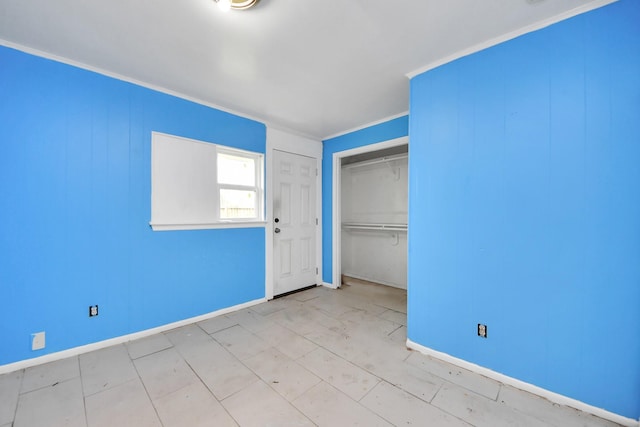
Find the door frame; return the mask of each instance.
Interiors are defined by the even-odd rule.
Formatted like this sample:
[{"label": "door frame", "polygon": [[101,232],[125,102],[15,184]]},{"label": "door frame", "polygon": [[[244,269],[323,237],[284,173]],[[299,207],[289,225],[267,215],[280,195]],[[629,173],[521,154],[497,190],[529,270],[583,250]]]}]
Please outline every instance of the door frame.
[{"label": "door frame", "polygon": [[342,285],[341,274],[342,270],[341,259],[342,222],[341,189],[342,175],[341,162],[344,157],[376,151],[397,146],[409,144],[409,136],[401,137],[381,142],[358,147],[334,153],[332,161],[333,176],[332,179],[332,261],[332,283],[330,287],[334,288],[338,288]]},{"label": "door frame", "polygon": [[317,285],[322,284],[321,276],[322,268],[322,231],[321,227],[322,221],[322,142],[292,133],[267,126],[266,134],[266,153],[265,157],[266,173],[266,189],[265,218],[266,222],[265,233],[265,298],[270,301],[274,296],[275,275],[274,260],[274,244],[273,199],[274,191],[273,187],[274,155],[274,150],[282,151],[315,159],[317,172],[316,181],[316,215],[318,222],[316,229],[316,265],[317,269],[316,280]]}]

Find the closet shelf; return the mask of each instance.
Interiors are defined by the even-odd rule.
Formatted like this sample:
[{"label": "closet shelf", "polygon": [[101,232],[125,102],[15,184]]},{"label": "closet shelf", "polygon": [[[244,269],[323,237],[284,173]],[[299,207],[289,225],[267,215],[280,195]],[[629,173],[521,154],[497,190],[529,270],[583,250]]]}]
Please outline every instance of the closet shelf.
[{"label": "closet shelf", "polygon": [[342,228],[349,230],[349,229],[356,230],[367,230],[390,231],[404,231],[406,232],[408,228],[407,224],[376,223],[357,223],[352,222],[348,223],[343,223]]},{"label": "closet shelf", "polygon": [[400,160],[408,158],[408,153],[396,155],[387,156],[375,159],[362,161],[348,164],[343,166],[343,168],[347,169],[373,165],[383,163],[389,164],[389,162]]}]

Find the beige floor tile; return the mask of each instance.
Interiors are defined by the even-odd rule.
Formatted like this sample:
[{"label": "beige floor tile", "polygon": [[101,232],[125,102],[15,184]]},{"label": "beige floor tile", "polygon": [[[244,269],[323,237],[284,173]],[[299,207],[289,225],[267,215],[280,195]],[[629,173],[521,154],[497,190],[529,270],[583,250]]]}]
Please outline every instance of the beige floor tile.
[{"label": "beige floor tile", "polygon": [[334,327],[337,331],[344,326],[340,321],[325,314],[319,310],[305,305],[301,305],[288,309],[282,310],[267,316],[271,320],[301,335],[304,335],[320,328],[330,329]]},{"label": "beige floor tile", "polygon": [[396,311],[406,313],[407,307],[407,300],[406,296],[400,296],[396,295],[388,299],[388,301],[382,302],[379,303],[384,307]]},{"label": "beige floor tile", "polygon": [[80,378],[76,378],[27,393],[20,395],[14,423],[14,427],[59,426],[86,426],[86,422],[82,388]]},{"label": "beige floor tile", "polygon": [[253,383],[258,381],[258,377],[244,365],[238,361],[223,363],[216,361],[214,366],[199,367],[196,372],[201,379],[212,392],[219,401],[239,391]]},{"label": "beige floor tile", "polygon": [[341,357],[347,360],[355,359],[361,352],[363,350],[359,347],[360,343],[351,336],[340,332],[335,331],[322,327],[316,327],[315,329],[305,334],[304,337],[316,345],[316,346],[324,348]]},{"label": "beige floor tile", "polygon": [[338,318],[349,313],[358,310],[354,308],[343,304],[336,299],[332,298],[319,297],[308,301],[307,306],[317,309],[325,314],[334,318]]},{"label": "beige floor tile", "polygon": [[244,309],[226,315],[226,317],[235,323],[240,325],[249,331],[255,333],[260,331],[266,328],[270,325],[270,320],[266,317],[259,314],[251,309]]},{"label": "beige floor tile", "polygon": [[407,363],[411,364],[448,381],[468,389],[492,400],[496,400],[501,385],[496,381],[465,369],[457,367],[453,365],[422,354],[417,352],[412,352],[410,356],[406,359]]},{"label": "beige floor tile", "polygon": [[77,356],[69,358],[32,367],[25,370],[21,389],[21,393],[25,393],[31,391],[44,387],[63,382],[80,376],[79,363]]},{"label": "beige floor tile", "polygon": [[228,413],[205,386],[200,381],[173,392],[159,399],[152,401],[155,407],[164,427],[229,427],[238,425]]},{"label": "beige floor tile", "polygon": [[85,397],[93,394],[122,384],[138,377],[132,362],[124,345],[118,345],[85,354],[79,356],[81,375],[84,393]]},{"label": "beige floor tile", "polygon": [[400,361],[405,359],[409,356],[409,352],[404,344],[399,345],[388,336],[374,332],[362,332],[367,329],[362,327],[361,331],[335,330],[331,330],[321,327],[315,329],[304,336],[317,345],[323,347],[345,359],[351,361],[362,367],[362,361],[368,360],[368,355],[381,355],[387,358]]},{"label": "beige floor tile", "polygon": [[114,426],[123,427],[162,427],[154,408],[140,380],[136,378],[118,386],[86,397],[85,401],[88,423],[89,427],[110,427]]},{"label": "beige floor tile", "polygon": [[273,299],[273,300],[252,306],[251,310],[263,316],[267,316],[268,315],[284,309],[290,306],[289,301],[282,299]]},{"label": "beige floor tile", "polygon": [[555,404],[541,397],[532,394],[509,386],[502,385],[497,401],[501,404],[533,417],[542,421],[558,427],[613,427],[619,425],[566,406]]},{"label": "beige floor tile", "polygon": [[406,313],[407,301],[406,290],[381,285],[356,279],[348,279],[344,285],[340,288],[345,294],[351,297],[357,297],[385,308],[401,312]]},{"label": "beige floor tile", "polygon": [[292,294],[287,296],[282,299],[287,300],[292,300],[302,302],[306,302],[318,297],[319,296],[324,295],[330,290],[322,286],[316,286],[318,287],[311,288],[302,292]]},{"label": "beige floor tile", "polygon": [[359,335],[362,337],[374,336],[372,337],[386,337],[398,328],[400,325],[391,321],[373,315],[361,310],[357,310],[346,313],[338,318],[344,323],[343,332],[352,335]]},{"label": "beige floor tile", "polygon": [[422,370],[414,366],[403,363],[399,363],[393,360],[379,357],[372,357],[369,363],[364,365],[371,373],[398,387],[423,401],[430,402],[436,394],[444,382],[444,380],[436,376]]},{"label": "beige floor tile", "polygon": [[258,381],[246,388],[222,401],[223,405],[240,425],[244,427],[280,426],[284,427],[291,426],[313,426],[313,423],[307,418],[297,409],[262,381]]},{"label": "beige floor tile", "polygon": [[406,347],[407,335],[407,330],[406,326],[401,326],[390,334],[389,338],[396,343],[402,345],[400,346]]},{"label": "beige floor tile", "polygon": [[[190,363],[207,363],[219,356],[222,357],[227,357],[229,354],[220,344],[202,330],[197,328],[203,336],[196,336],[192,339],[185,339],[187,340],[178,339],[179,343],[175,345],[175,349]],[[176,337],[170,337],[171,340]]]},{"label": "beige floor tile", "polygon": [[233,326],[238,323],[234,321],[225,316],[218,316],[198,323],[198,326],[203,329],[206,333],[211,334]]},{"label": "beige floor tile", "polygon": [[164,333],[164,334],[174,346],[186,346],[190,344],[211,340],[210,336],[196,324],[189,325],[171,330]]},{"label": "beige floor tile", "polygon": [[197,342],[184,343],[176,348],[202,381],[214,394],[217,399],[221,400],[235,393],[258,380],[258,377],[236,358],[213,339],[209,338],[208,340],[201,340]]},{"label": "beige floor tile", "polygon": [[296,407],[317,425],[330,427],[341,426],[361,426],[365,427],[388,426],[393,426],[391,424],[355,401],[335,388],[325,382],[321,382],[292,402]]},{"label": "beige floor tile", "polygon": [[0,375],[0,425],[5,424],[10,424],[14,418],[18,400],[19,393],[23,376],[23,371],[22,370]]},{"label": "beige floor tile", "polygon": [[286,328],[274,323],[267,328],[255,334],[268,343],[269,343],[280,351],[294,360],[316,349],[318,346],[309,340],[297,334]]},{"label": "beige floor tile", "polygon": [[499,403],[461,387],[453,384],[445,384],[439,391],[434,398],[431,403],[435,406],[451,414],[456,416],[477,427],[494,427],[507,426],[530,427],[541,427],[550,425],[535,418],[531,417]]},{"label": "beige floor tile", "polygon": [[303,304],[297,304],[282,310],[278,311],[265,316],[271,321],[275,323],[299,334],[303,334],[315,328],[315,321],[310,314],[313,310]]},{"label": "beige floor tile", "polygon": [[243,362],[251,369],[266,383],[289,401],[293,400],[322,380],[276,349],[270,348]]},{"label": "beige floor tile", "polygon": [[368,394],[361,401],[362,405],[368,408],[372,411],[391,423],[396,426],[413,425],[418,426],[422,425],[431,426],[448,426],[471,427],[469,424],[422,400],[386,382],[381,382]]},{"label": "beige floor tile", "polygon": [[155,353],[164,350],[173,346],[173,345],[164,334],[154,334],[154,335],[140,339],[128,342],[126,345],[128,351],[131,358],[135,359]]},{"label": "beige floor tile", "polygon": [[324,349],[320,348],[298,359],[299,363],[316,375],[353,399],[358,401],[378,383],[380,379],[362,369]]},{"label": "beige floor tile", "polygon": [[180,389],[186,386],[200,381],[199,379],[182,357],[175,349],[171,348],[137,359],[134,363],[146,389],[151,399],[156,399]]},{"label": "beige floor tile", "polygon": [[388,309],[380,314],[379,317],[386,320],[393,322],[400,325],[407,326],[407,314],[402,312],[397,311]]},{"label": "beige floor tile", "polygon": [[347,292],[342,292],[342,288],[335,294],[335,299],[342,304],[357,310],[361,310],[375,316],[379,315],[388,310],[384,305],[384,300],[376,298],[366,298],[361,295],[354,295]]},{"label": "beige floor tile", "polygon": [[411,355],[411,351],[406,348],[403,344],[398,345],[393,339],[387,336],[384,337],[367,335],[357,335],[350,337],[351,344],[355,349],[352,356],[347,358],[362,367],[364,363],[379,359],[391,361],[395,361],[399,363],[405,360]]},{"label": "beige floor tile", "polygon": [[239,325],[234,326],[211,335],[219,343],[227,350],[239,359],[242,360],[252,357],[261,352],[269,348],[271,345],[243,327]]}]

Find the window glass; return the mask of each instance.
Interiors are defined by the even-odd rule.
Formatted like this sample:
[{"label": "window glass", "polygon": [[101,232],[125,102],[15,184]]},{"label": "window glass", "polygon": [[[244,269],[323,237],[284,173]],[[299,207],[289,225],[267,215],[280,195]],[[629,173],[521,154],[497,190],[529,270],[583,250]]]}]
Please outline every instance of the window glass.
[{"label": "window glass", "polygon": [[255,174],[256,170],[255,163],[255,159],[250,157],[233,155],[219,152],[218,155],[218,183],[223,184],[229,184],[247,186],[255,186]]},{"label": "window glass", "polygon": [[223,219],[246,218],[258,218],[256,198],[257,199],[256,191],[250,190],[220,189],[220,218]]}]

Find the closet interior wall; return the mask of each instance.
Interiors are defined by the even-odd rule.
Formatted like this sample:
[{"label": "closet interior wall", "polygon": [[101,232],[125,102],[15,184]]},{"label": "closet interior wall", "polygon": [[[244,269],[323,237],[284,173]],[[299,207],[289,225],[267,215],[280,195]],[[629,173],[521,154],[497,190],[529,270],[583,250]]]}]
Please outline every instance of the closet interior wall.
[{"label": "closet interior wall", "polygon": [[367,153],[366,157],[358,156],[343,159],[341,170],[341,208],[342,228],[341,237],[342,275],[405,289],[407,285],[407,221],[408,199],[408,162],[407,147],[404,146],[390,154],[386,152]]}]

